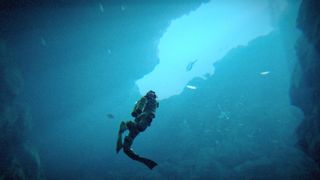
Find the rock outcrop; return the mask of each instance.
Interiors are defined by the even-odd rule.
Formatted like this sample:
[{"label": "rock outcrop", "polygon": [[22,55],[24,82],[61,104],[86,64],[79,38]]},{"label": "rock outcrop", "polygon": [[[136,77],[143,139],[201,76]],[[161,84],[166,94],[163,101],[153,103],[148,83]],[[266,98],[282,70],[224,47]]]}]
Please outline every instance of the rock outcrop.
[{"label": "rock outcrop", "polygon": [[28,143],[27,138],[31,128],[31,115],[25,106],[20,104],[15,101],[16,97],[21,93],[23,80],[20,72],[18,68],[6,54],[5,42],[0,39],[0,180],[11,179],[43,179],[43,177],[40,162],[37,151]]},{"label": "rock outcrop", "polygon": [[298,145],[320,165],[320,58],[320,10],[319,12],[320,5],[320,1],[314,0],[303,0],[301,5],[297,21],[297,27],[302,31],[302,35],[297,42],[296,49],[298,60],[292,77],[292,81],[290,93],[292,104],[300,108],[303,112],[305,116],[303,120],[297,129]]}]

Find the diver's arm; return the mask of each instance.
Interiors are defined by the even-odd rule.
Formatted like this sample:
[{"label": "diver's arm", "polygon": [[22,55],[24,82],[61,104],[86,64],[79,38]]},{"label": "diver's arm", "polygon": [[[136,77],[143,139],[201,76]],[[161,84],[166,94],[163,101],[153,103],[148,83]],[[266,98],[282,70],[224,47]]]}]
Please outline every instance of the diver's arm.
[{"label": "diver's arm", "polygon": [[139,101],[138,104],[139,102],[138,106],[140,110],[141,108],[142,113],[146,105],[148,100],[147,99],[146,97],[142,97]]}]

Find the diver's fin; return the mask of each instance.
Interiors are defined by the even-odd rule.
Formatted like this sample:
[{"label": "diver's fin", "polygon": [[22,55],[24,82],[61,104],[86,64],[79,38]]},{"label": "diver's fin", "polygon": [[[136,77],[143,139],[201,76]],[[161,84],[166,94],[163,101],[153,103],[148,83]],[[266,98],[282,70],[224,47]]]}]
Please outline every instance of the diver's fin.
[{"label": "diver's fin", "polygon": [[116,146],[116,152],[119,153],[119,152],[122,148],[123,147],[122,142],[122,133],[118,133],[118,136]]},{"label": "diver's fin", "polygon": [[120,124],[119,130],[119,134],[120,132],[121,134],[125,131],[127,130],[127,126],[125,122],[123,120]]},{"label": "diver's fin", "polygon": [[125,122],[122,121],[120,125],[118,135],[116,147],[116,152],[119,153],[119,152],[122,148],[123,147],[122,140],[122,134],[126,129],[127,131],[127,128]]},{"label": "diver's fin", "polygon": [[157,163],[152,160],[145,158],[141,157],[136,161],[139,161],[146,165],[146,166],[152,170],[154,167],[158,165]]},{"label": "diver's fin", "polygon": [[157,167],[157,163],[149,159],[142,157],[141,157],[133,152],[133,150],[129,148],[124,148],[124,150],[125,154],[126,154],[132,159],[136,161],[140,162],[144,164],[149,168],[152,170],[156,165]]}]

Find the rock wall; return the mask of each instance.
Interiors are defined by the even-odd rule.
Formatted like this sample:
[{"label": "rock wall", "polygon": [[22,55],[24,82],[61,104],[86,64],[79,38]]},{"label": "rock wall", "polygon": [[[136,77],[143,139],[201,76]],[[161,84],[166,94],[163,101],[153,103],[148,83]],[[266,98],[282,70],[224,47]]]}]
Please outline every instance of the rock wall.
[{"label": "rock wall", "polygon": [[298,145],[320,165],[320,91],[320,20],[320,1],[316,0],[303,0],[301,5],[297,21],[297,27],[303,32],[296,44],[296,49],[298,60],[292,78],[291,90],[290,93],[292,104],[298,107],[303,111],[305,116],[302,122],[296,130],[298,138]]},{"label": "rock wall", "polygon": [[[189,83],[199,88],[195,91],[187,90],[181,95],[162,101],[157,116],[151,127],[157,127],[151,131],[159,129],[163,132],[156,133],[162,135],[155,137],[159,143],[152,144],[154,153],[160,150],[160,157],[153,157],[159,161],[159,173],[165,177],[189,177],[193,179],[316,179],[319,175],[316,164],[301,151],[295,148],[291,140],[294,129],[300,122],[300,111],[290,106],[287,93],[289,77],[281,48],[277,42],[282,42],[284,32],[275,31],[267,36],[258,38],[250,43],[245,47],[240,47],[233,50],[219,62],[215,64],[215,75],[204,81],[197,79]],[[271,74],[262,77],[257,70],[264,68],[269,66]],[[171,153],[178,149],[180,153]],[[295,53],[291,44],[292,54]],[[165,161],[161,157],[168,157]],[[156,123],[161,122],[161,127]],[[271,59],[269,54],[273,54]],[[170,113],[174,109],[175,113]]]},{"label": "rock wall", "polygon": [[31,115],[25,106],[18,103],[15,100],[22,90],[23,79],[19,70],[15,63],[9,58],[6,49],[6,44],[4,40],[0,39],[0,133],[0,180],[11,179],[43,179],[40,162],[37,151],[35,149],[27,140],[28,134],[31,129]]}]

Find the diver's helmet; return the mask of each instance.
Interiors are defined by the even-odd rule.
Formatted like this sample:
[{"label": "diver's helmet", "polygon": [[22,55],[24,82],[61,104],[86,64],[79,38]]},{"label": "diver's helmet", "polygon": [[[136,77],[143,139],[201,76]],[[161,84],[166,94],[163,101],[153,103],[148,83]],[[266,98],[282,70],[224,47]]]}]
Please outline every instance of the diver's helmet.
[{"label": "diver's helmet", "polygon": [[151,98],[152,98],[156,99],[157,97],[154,91],[151,90],[147,92],[146,97]]}]

